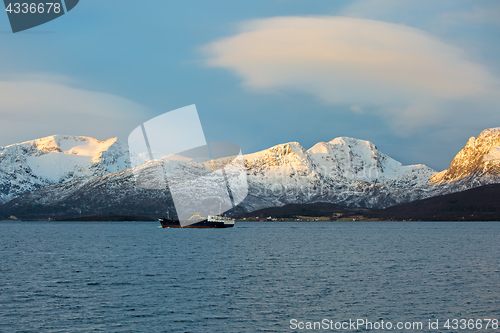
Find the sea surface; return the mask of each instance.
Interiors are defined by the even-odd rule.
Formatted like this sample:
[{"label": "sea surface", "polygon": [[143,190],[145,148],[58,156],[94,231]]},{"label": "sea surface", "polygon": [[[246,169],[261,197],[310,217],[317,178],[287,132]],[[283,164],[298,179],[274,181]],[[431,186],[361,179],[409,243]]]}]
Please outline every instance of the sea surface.
[{"label": "sea surface", "polygon": [[[291,322],[319,322],[325,319],[335,322],[363,319],[373,322],[423,322],[423,329],[391,330],[395,332],[500,332],[500,329],[442,329],[445,319],[463,319],[500,318],[500,223],[360,222],[288,222],[264,223],[240,222],[232,229],[163,229],[155,222],[1,222],[0,227],[0,332],[304,332],[313,330],[293,328]],[[362,328],[352,330],[319,329],[315,331],[374,332],[391,331]],[[439,329],[428,329],[428,320],[439,320]]]}]

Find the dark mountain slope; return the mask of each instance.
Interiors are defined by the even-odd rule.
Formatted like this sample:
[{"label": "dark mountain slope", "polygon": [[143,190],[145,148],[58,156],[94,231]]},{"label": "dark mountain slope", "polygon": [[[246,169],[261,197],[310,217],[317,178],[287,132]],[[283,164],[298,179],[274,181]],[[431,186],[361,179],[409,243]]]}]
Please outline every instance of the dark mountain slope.
[{"label": "dark mountain slope", "polygon": [[372,210],[366,215],[386,219],[407,220],[411,219],[416,220],[427,220],[431,221],[440,220],[471,220],[500,221],[500,184],[493,184],[471,189],[466,191],[440,196],[419,200],[405,204],[391,207],[381,210]]},{"label": "dark mountain slope", "polygon": [[265,218],[269,216],[276,218],[293,218],[301,216],[318,217],[357,217],[362,216],[368,219],[393,220],[447,221],[470,220],[500,221],[500,184],[494,184],[471,189],[466,191],[429,198],[383,209],[374,209],[346,207],[328,203],[298,204],[292,204],[284,206],[263,209],[249,213],[239,215],[239,217]]}]

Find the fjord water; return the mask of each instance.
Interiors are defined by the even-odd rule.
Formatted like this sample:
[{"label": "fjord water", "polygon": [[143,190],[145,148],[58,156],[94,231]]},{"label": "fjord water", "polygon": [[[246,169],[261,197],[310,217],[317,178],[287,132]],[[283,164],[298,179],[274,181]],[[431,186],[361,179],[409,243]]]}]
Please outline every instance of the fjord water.
[{"label": "fjord water", "polygon": [[[319,321],[326,318],[336,321],[363,318],[373,321],[422,321],[426,325],[429,319],[466,318],[500,318],[500,223],[426,223],[422,222],[352,223],[237,223],[233,229],[160,229],[156,223],[22,222],[2,222],[0,228],[0,331],[9,332],[291,332],[290,320]],[[423,332],[435,332],[424,327]]]}]

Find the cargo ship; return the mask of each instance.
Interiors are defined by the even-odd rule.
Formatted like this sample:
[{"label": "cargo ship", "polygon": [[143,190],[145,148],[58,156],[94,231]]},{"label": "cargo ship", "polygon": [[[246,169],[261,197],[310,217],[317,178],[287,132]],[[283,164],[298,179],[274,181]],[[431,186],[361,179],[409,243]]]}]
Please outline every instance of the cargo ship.
[{"label": "cargo ship", "polygon": [[202,217],[198,214],[192,216],[189,220],[195,219],[196,222],[192,223],[183,227],[178,220],[163,217],[159,218],[160,223],[163,228],[229,228],[234,226],[235,220],[227,217],[225,217],[221,214],[215,215],[210,215],[206,218]]}]

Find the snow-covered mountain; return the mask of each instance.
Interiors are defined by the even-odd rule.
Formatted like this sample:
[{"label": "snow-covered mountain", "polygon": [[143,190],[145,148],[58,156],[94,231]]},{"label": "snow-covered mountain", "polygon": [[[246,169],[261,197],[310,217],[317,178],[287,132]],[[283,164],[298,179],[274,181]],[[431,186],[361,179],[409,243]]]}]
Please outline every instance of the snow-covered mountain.
[{"label": "snow-covered mountain", "polygon": [[464,148],[458,153],[452,161],[448,169],[435,174],[430,179],[430,185],[441,185],[439,194],[461,191],[471,188],[494,183],[500,183],[500,128],[491,128],[483,131],[477,138],[471,137]]},{"label": "snow-covered mountain", "polygon": [[87,137],[59,135],[54,135],[47,137],[29,141],[0,148],[0,203],[4,203],[22,195],[51,184],[63,183],[81,177],[91,178],[124,170],[131,167],[128,155],[128,149],[126,145],[119,142],[114,138],[102,141]]},{"label": "snow-covered mountain", "polygon": [[[245,212],[272,206],[279,206],[290,203],[304,203],[326,201],[345,205],[367,207],[384,207],[425,197],[428,191],[428,178],[436,172],[423,165],[405,166],[382,153],[371,142],[343,137],[326,143],[322,142],[307,150],[295,142],[278,145],[263,151],[246,155],[238,162],[247,172],[249,194],[239,208]],[[19,171],[22,167],[27,175],[23,180],[27,186],[22,189],[26,192],[45,186],[40,190],[21,196],[5,206],[43,207],[44,211],[57,211],[62,209],[68,212],[87,214],[98,211],[127,211],[131,210],[144,215],[143,207],[152,212],[165,209],[165,198],[161,207],[152,208],[150,197],[164,197],[164,193],[139,190],[133,176],[141,173],[141,183],[159,183],[155,163],[147,163],[129,170],[127,148],[114,141],[99,142],[90,138],[56,136],[7,147],[11,150],[6,165],[13,160],[14,147],[17,153],[13,164]],[[210,168],[211,163],[193,163],[172,159],[166,162],[165,169],[202,175]],[[196,197],[199,192],[211,188],[213,184],[200,181],[197,188],[191,188],[192,192],[184,195]],[[54,170],[52,160],[65,162],[57,162],[58,168]],[[9,192],[11,198],[23,192]]]},{"label": "snow-covered mountain", "polygon": [[[246,172],[249,189],[247,198],[237,207],[240,212],[294,203],[330,202],[346,206],[381,208],[428,197],[456,192],[490,183],[499,183],[500,128],[484,130],[477,138],[471,138],[464,149],[455,157],[448,170],[438,173],[424,165],[405,166],[384,154],[371,142],[345,137],[337,138],[329,142],[321,142],[307,150],[295,142],[278,145],[262,151],[246,155],[238,162]],[[15,214],[18,210],[69,216],[77,214],[120,213],[156,215],[174,207],[169,193],[154,185],[163,182],[159,178],[157,163],[149,162],[132,169],[130,167],[127,147],[113,139],[101,142],[91,138],[64,136],[54,136],[5,147],[0,149],[0,161],[1,193],[5,201],[10,201],[2,206],[3,212]],[[183,172],[193,175],[206,175],[215,163],[199,163],[170,159],[164,167],[182,178]],[[187,197],[194,197],[212,187],[208,177],[184,193]],[[136,186],[136,174],[141,174],[141,182],[151,185],[149,190]]]},{"label": "snow-covered mountain", "polygon": [[296,142],[279,145],[260,152],[244,156],[249,175],[248,180],[250,188],[247,202],[249,210],[292,203],[329,202],[352,206],[375,207],[384,207],[425,197],[429,177],[436,172],[424,165],[405,166],[379,151],[373,143],[366,141],[344,137],[339,137],[327,143],[321,142],[306,150]]}]

